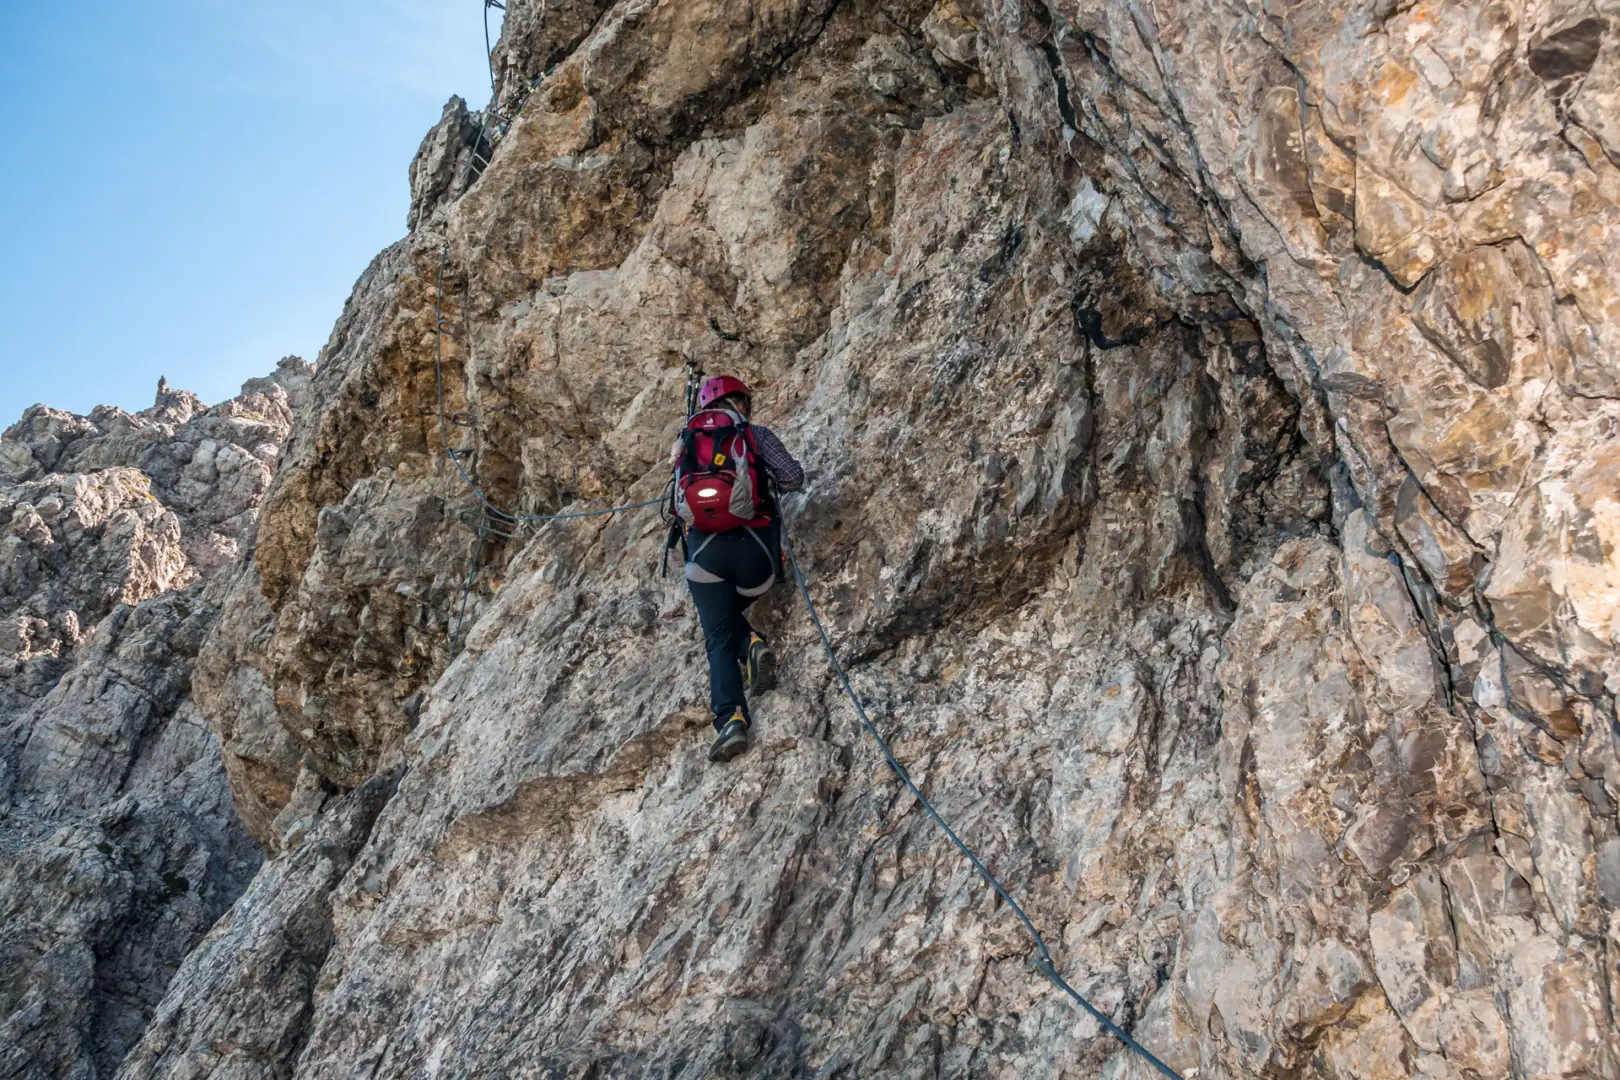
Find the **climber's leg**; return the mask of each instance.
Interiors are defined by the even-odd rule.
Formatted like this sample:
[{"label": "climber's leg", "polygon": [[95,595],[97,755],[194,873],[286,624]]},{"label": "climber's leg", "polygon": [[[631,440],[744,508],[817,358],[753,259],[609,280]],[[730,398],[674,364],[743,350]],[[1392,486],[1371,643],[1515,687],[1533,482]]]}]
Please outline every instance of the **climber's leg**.
[{"label": "climber's leg", "polygon": [[743,665],[745,690],[749,693],[759,693],[774,689],[776,685],[776,656],[765,637],[750,627],[747,640],[746,655]]},{"label": "climber's leg", "polygon": [[709,670],[712,719],[716,732],[709,755],[711,761],[728,761],[748,749],[750,724],[741,671],[736,659],[737,643],[748,641],[748,625],[739,608],[735,587],[728,581],[706,582],[692,580],[690,574],[688,580],[704,631]]},{"label": "climber's leg", "polygon": [[746,608],[769,588],[775,578],[765,549],[754,537],[741,530],[706,537],[694,546],[692,559],[685,573],[703,626],[710,678],[710,702],[717,734],[710,758],[725,761],[746,749],[751,716],[746,699],[745,678],[754,633],[744,614]]},{"label": "climber's leg", "polygon": [[[774,529],[745,530],[745,535],[753,543],[739,546],[739,560],[745,564],[749,584],[738,586],[739,614],[774,585],[777,579],[777,567],[771,553],[776,534]],[[750,693],[769,691],[776,686],[776,657],[766,638],[749,624],[747,634],[743,641],[743,654],[740,661],[746,690]]]},{"label": "climber's leg", "polygon": [[698,612],[704,635],[709,671],[711,709],[717,729],[739,709],[748,714],[742,679],[737,660],[738,653],[746,648],[748,625],[737,608],[735,587],[727,580],[709,582],[693,580],[689,572],[688,584]]}]

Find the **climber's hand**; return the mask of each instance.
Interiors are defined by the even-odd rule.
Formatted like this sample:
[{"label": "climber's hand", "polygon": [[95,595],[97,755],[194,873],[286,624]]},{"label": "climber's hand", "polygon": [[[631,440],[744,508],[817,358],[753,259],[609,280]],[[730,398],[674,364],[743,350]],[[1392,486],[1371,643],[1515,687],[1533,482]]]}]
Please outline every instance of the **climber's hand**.
[{"label": "climber's hand", "polygon": [[672,469],[678,464],[683,450],[682,442],[678,439],[672,444],[669,460],[669,464]]}]

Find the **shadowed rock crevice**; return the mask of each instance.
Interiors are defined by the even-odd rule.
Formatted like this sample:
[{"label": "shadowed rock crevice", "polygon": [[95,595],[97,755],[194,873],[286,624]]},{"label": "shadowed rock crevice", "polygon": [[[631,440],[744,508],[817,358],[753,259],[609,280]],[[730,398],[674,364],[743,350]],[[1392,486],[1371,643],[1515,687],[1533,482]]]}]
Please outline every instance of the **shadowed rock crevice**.
[{"label": "shadowed rock crevice", "polygon": [[[290,1076],[310,1039],[318,981],[332,942],[331,894],[364,844],[377,817],[394,791],[398,773],[375,776],[350,794],[331,801],[320,820],[296,848],[285,852],[258,875],[231,911],[190,956],[175,983],[189,987],[201,980],[208,983],[207,1003],[189,1007],[187,995],[171,992],[159,1006],[141,1041],[129,1053],[116,1075],[127,1080],[160,1075],[232,1075],[269,1078]],[[237,1010],[251,1009],[251,1020]]]}]

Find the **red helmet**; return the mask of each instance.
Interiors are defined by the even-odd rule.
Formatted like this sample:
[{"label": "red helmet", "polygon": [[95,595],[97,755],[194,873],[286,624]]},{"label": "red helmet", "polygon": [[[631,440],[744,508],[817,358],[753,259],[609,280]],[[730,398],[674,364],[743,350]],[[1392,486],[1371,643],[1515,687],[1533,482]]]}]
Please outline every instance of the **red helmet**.
[{"label": "red helmet", "polygon": [[737,394],[751,398],[751,392],[746,384],[733,376],[722,375],[705,380],[699,389],[698,402],[699,408],[706,408],[715,401],[730,394]]}]

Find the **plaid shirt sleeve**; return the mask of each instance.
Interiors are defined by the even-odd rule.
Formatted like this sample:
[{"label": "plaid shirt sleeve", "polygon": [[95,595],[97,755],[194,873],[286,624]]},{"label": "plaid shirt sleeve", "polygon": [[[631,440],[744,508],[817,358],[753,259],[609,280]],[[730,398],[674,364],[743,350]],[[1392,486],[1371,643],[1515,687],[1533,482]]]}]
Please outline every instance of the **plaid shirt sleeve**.
[{"label": "plaid shirt sleeve", "polygon": [[804,486],[805,474],[802,466],[787,450],[775,434],[768,428],[758,425],[751,425],[756,447],[762,462],[781,490],[786,491],[798,491]]}]

